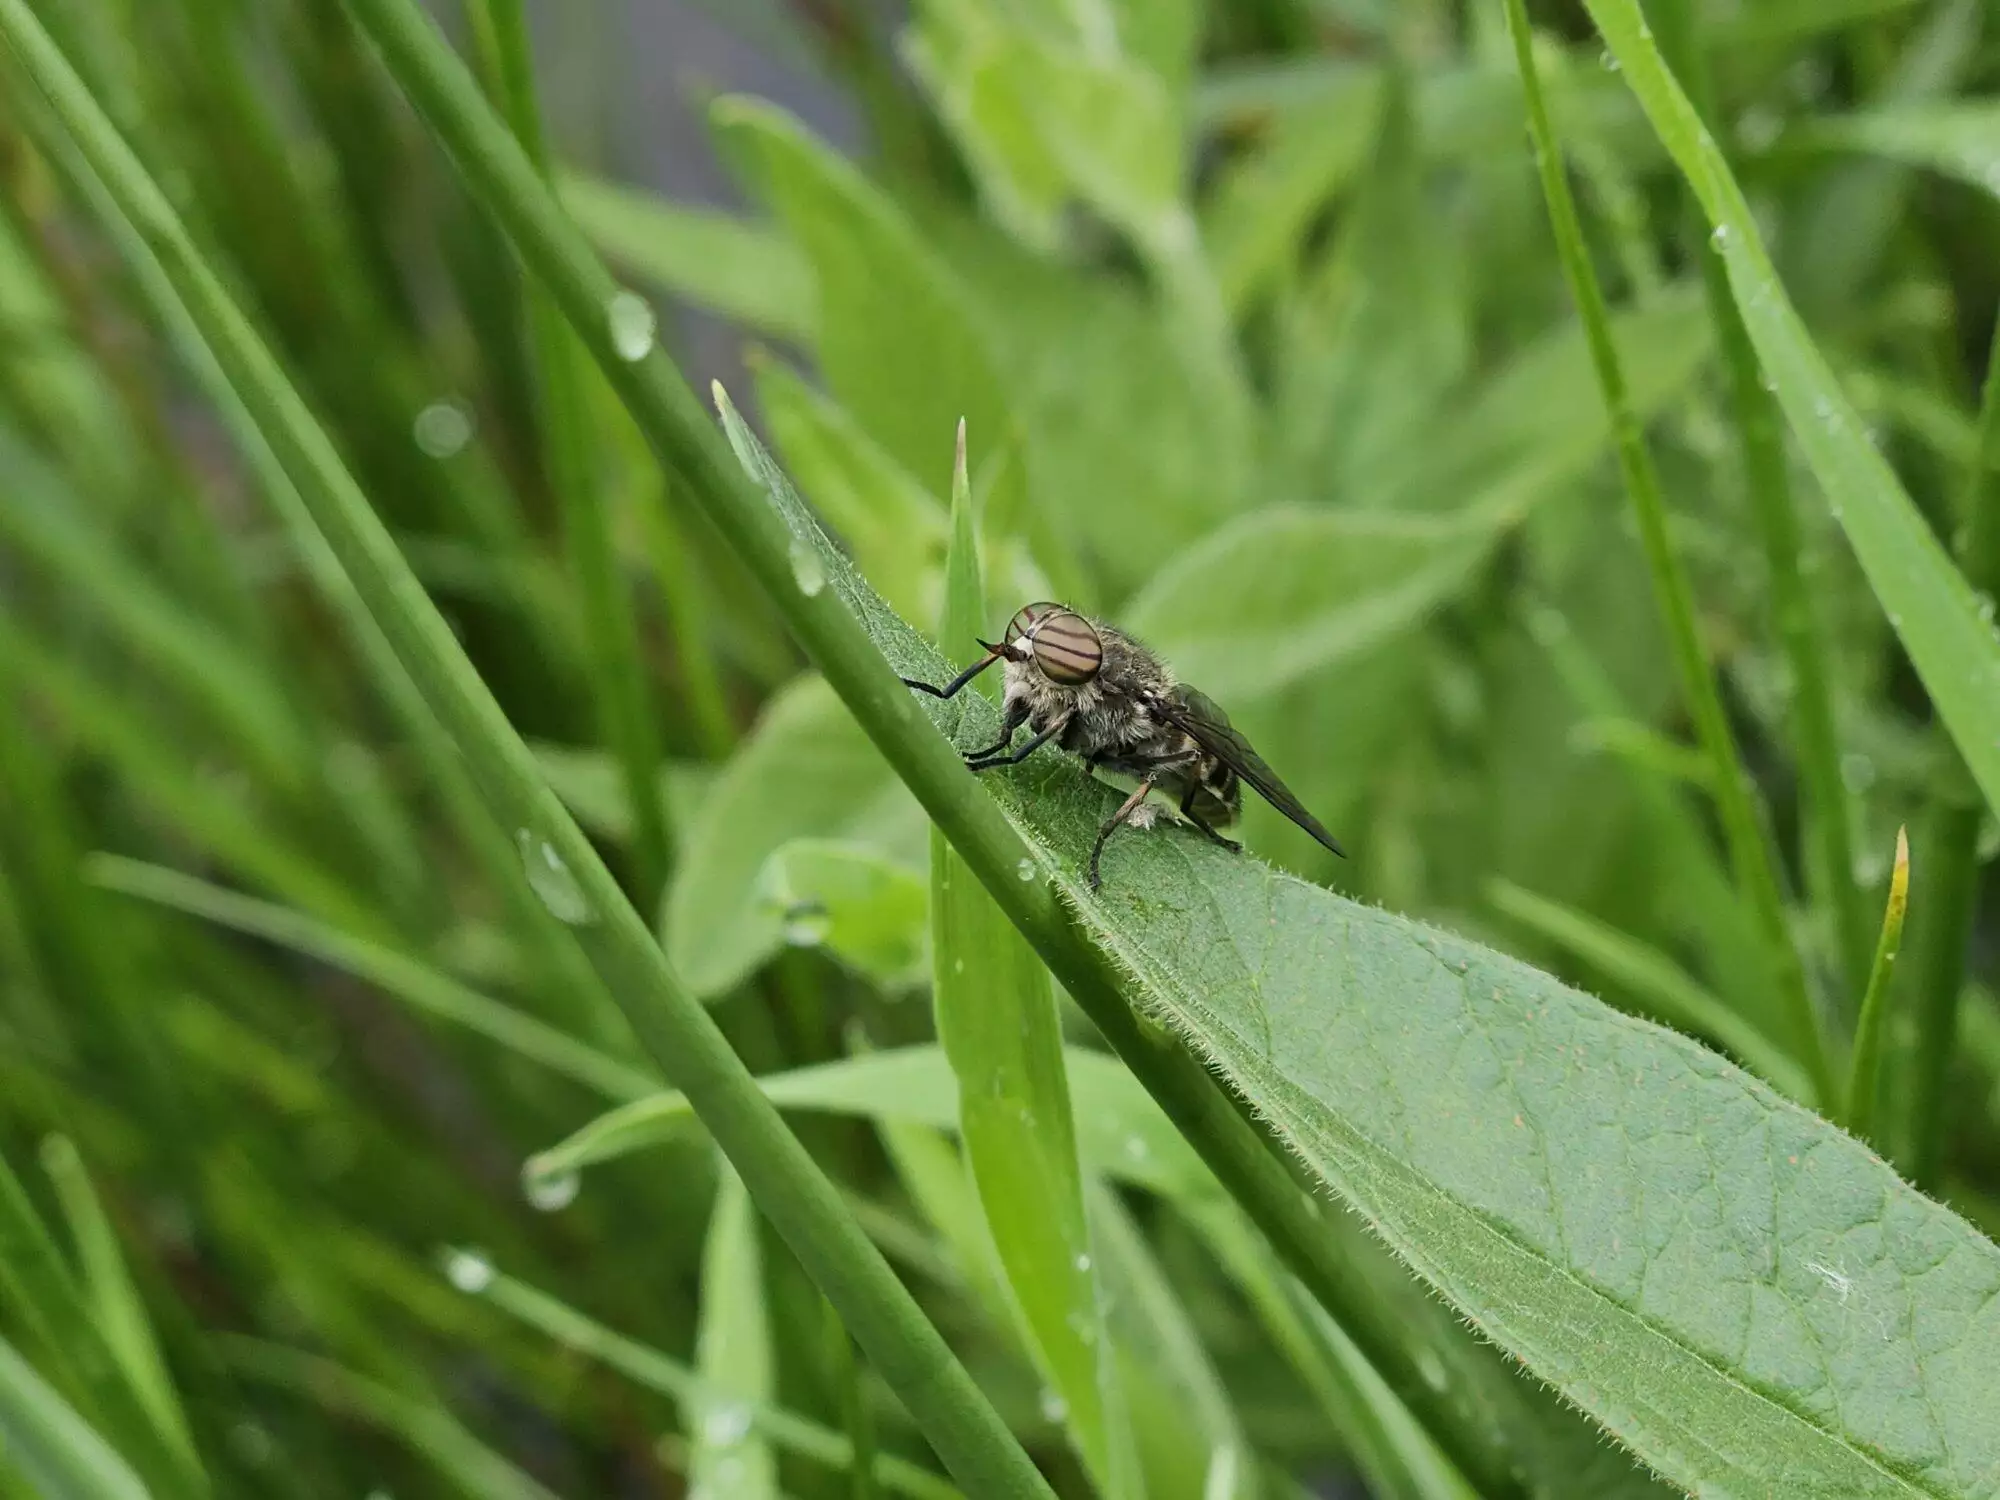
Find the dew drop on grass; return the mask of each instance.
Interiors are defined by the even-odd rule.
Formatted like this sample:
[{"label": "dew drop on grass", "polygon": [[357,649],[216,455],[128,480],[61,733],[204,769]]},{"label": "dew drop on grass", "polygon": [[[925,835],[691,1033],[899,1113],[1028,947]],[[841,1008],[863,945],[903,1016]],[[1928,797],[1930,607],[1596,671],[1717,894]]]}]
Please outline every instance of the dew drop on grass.
[{"label": "dew drop on grass", "polygon": [[415,418],[412,430],[413,440],[420,451],[433,459],[446,459],[462,451],[470,441],[474,430],[473,412],[463,401],[453,398],[433,402],[423,408]]},{"label": "dew drop on grass", "polygon": [[1030,858],[1024,857],[1017,862],[1017,874],[1019,879],[1024,882],[1032,882],[1036,875],[1036,866]]},{"label": "dew drop on grass", "polygon": [[1613,53],[1608,48],[1601,50],[1599,60],[1600,65],[1605,71],[1615,73],[1621,71],[1621,64]]},{"label": "dew drop on grass", "polygon": [[530,1172],[524,1175],[524,1194],[531,1207],[541,1212],[552,1213],[567,1209],[576,1199],[580,1190],[580,1175],[575,1169],[552,1173],[540,1173]]},{"label": "dew drop on grass", "polygon": [[1039,1405],[1042,1416],[1051,1423],[1060,1423],[1066,1420],[1069,1409],[1066,1400],[1052,1388],[1044,1388],[1040,1395]]},{"label": "dew drop on grass", "polygon": [[1088,1252],[1078,1253],[1074,1260],[1074,1268],[1081,1273],[1087,1273],[1091,1270],[1093,1263],[1092,1258]]},{"label": "dew drop on grass", "polygon": [[752,1423],[752,1412],[747,1404],[733,1402],[715,1405],[709,1408],[702,1420],[702,1439],[712,1447],[725,1448],[741,1442],[749,1433]]},{"label": "dew drop on grass", "polygon": [[1720,224],[1714,228],[1710,237],[1711,243],[1719,252],[1725,248],[1730,238],[1728,225]]},{"label": "dew drop on grass", "polygon": [[628,362],[636,362],[646,357],[654,347],[657,331],[657,318],[651,304],[638,294],[628,291],[620,291],[611,298],[606,307],[606,314],[613,346],[620,358]]},{"label": "dew drop on grass", "polygon": [[1133,1161],[1144,1161],[1150,1156],[1149,1148],[1143,1137],[1133,1136],[1127,1139],[1124,1146],[1126,1156]]},{"label": "dew drop on grass", "polygon": [[1442,1393],[1447,1387],[1448,1377],[1444,1366],[1435,1353],[1427,1349],[1418,1351],[1417,1362],[1419,1373],[1427,1385],[1434,1391]]},{"label": "dew drop on grass", "polygon": [[548,841],[538,838],[525,828],[517,830],[516,840],[530,887],[551,913],[563,922],[573,925],[589,924],[595,920],[595,912],[562,857]]},{"label": "dew drop on grass", "polygon": [[827,582],[824,562],[817,549],[804,538],[794,537],[789,548],[789,559],[795,581],[801,592],[809,598],[818,596]]},{"label": "dew drop on grass", "polygon": [[448,1280],[458,1290],[469,1295],[480,1295],[491,1286],[495,1273],[491,1262],[480,1252],[467,1250],[453,1250],[445,1261],[445,1272]]}]

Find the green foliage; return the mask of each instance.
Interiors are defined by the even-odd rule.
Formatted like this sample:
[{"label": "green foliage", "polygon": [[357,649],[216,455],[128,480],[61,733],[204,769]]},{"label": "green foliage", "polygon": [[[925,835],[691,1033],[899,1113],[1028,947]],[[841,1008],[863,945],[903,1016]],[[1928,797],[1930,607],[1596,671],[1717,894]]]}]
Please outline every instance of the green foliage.
[{"label": "green foliage", "polygon": [[[0,1496],[797,1496],[1282,1497],[1339,1473],[1377,1497],[2000,1496],[2000,1043],[1987,872],[2000,798],[1998,33],[1977,1],[959,0],[713,8],[740,41],[839,90],[850,149],[817,136],[818,100],[722,96],[707,111],[740,205],[676,201],[627,101],[684,78],[576,7],[506,0],[443,8],[449,42],[407,0],[0,2]],[[1097,893],[1078,874],[1114,793],[1055,749],[975,779],[956,752],[994,739],[998,670],[947,704],[897,686],[894,673],[940,683],[1037,598],[1060,598],[1132,629],[1218,702],[1350,852],[1340,862],[1250,794],[1237,857],[1171,824],[1113,837]]]}]

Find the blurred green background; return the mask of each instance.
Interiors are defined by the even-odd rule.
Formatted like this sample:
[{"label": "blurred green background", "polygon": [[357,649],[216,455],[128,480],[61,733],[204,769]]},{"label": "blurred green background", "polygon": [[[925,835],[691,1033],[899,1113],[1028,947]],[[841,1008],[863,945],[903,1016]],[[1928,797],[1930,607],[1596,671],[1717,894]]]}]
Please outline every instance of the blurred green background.
[{"label": "blurred green background", "polygon": [[[719,377],[876,588],[924,630],[942,610],[954,421],[967,418],[986,525],[990,629],[1029,598],[1059,597],[1134,627],[1218,700],[1356,858],[1339,864],[1253,798],[1249,846],[1314,881],[1474,936],[1759,1063],[1727,1023],[1782,1035],[1754,915],[1738,895],[1523,127],[1521,88],[1498,0],[761,1],[741,6],[558,4],[532,15],[549,158],[570,210],[632,288],[613,333],[641,353],[658,337],[700,391]],[[629,1159],[523,1177],[527,1159],[653,1086],[623,1020],[574,969],[567,878],[436,783],[262,498],[270,470],[150,308],[10,74],[0,126],[0,1331],[138,1465],[234,1496],[846,1496],[856,1439],[917,1465],[880,1474],[889,1493],[945,1494],[920,1441],[691,1122]],[[924,817],[591,371],[565,424],[548,420],[522,274],[338,7],[311,0],[43,0],[35,6],[273,344],[546,772],[754,1072],[777,1073],[931,1039]],[[1773,537],[1742,462],[1741,405],[1702,284],[1706,240],[1671,165],[1577,5],[1534,4],[1540,62],[1624,364],[1814,994],[1839,1033],[1853,1029],[1900,827],[1911,830],[1913,912],[1891,998],[1882,1149],[1990,1233],[2000,1221],[2000,1009],[1992,1000],[1994,827],[1808,470],[1783,453],[1795,535]],[[1979,400],[2000,289],[2000,29],[1976,0],[1711,0],[1674,6],[1723,144],[1818,346],[1939,538],[1958,546],[1978,505]],[[1135,1424],[1153,1495],[1217,1496],[1212,1434],[1239,1432],[1242,1493],[1365,1494],[1368,1387],[1310,1315],[1159,1198],[1131,1189],[1101,1210],[1122,1238],[1115,1336],[1155,1369]],[[1090,1492],[987,1263],[983,1220],[941,1131],[823,1098],[792,1121],[1065,1496]],[[505,97],[509,6],[432,7],[497,97]],[[1943,994],[1959,1007],[1944,1059],[1922,1058]],[[1811,618],[1774,606],[1774,554]],[[0,1496],[37,1494],[0,1445]]]}]

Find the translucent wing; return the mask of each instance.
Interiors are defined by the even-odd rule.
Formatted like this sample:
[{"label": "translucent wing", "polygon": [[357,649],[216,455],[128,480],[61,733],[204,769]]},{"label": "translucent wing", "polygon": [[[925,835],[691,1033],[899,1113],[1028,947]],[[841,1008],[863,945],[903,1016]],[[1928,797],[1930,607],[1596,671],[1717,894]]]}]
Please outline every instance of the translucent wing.
[{"label": "translucent wing", "polygon": [[1340,845],[1288,789],[1242,735],[1232,727],[1222,709],[1198,691],[1183,687],[1176,698],[1164,697],[1152,700],[1151,706],[1170,723],[1192,737],[1202,748],[1224,763],[1273,806],[1336,855],[1346,857]]}]

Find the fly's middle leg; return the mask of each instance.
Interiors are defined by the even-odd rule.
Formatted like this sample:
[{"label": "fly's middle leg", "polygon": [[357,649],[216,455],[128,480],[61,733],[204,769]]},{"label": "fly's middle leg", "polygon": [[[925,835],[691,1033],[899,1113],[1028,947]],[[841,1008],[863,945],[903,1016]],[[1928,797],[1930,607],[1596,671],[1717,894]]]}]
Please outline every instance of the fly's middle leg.
[{"label": "fly's middle leg", "polygon": [[1195,813],[1193,805],[1200,788],[1198,783],[1191,782],[1181,800],[1179,807],[1181,816],[1214,843],[1233,852],[1242,852],[1242,844],[1221,834]]},{"label": "fly's middle leg", "polygon": [[963,752],[965,760],[969,763],[984,761],[1006,750],[1021,725],[1028,717],[1029,709],[1025,699],[1016,698],[1008,701],[1004,706],[1000,738],[992,745],[978,750]]},{"label": "fly's middle leg", "polygon": [[[1017,750],[1004,754],[981,752],[967,756],[968,767],[976,772],[1020,763],[1058,734],[1067,722],[1067,717],[1057,719],[1034,735]],[[1007,734],[993,751],[1003,750],[1018,725],[1017,721],[1008,727]],[[1026,717],[1027,708],[1022,703],[1020,711],[1022,719]],[[1013,717],[1013,709],[1010,705],[1009,716]]]}]

